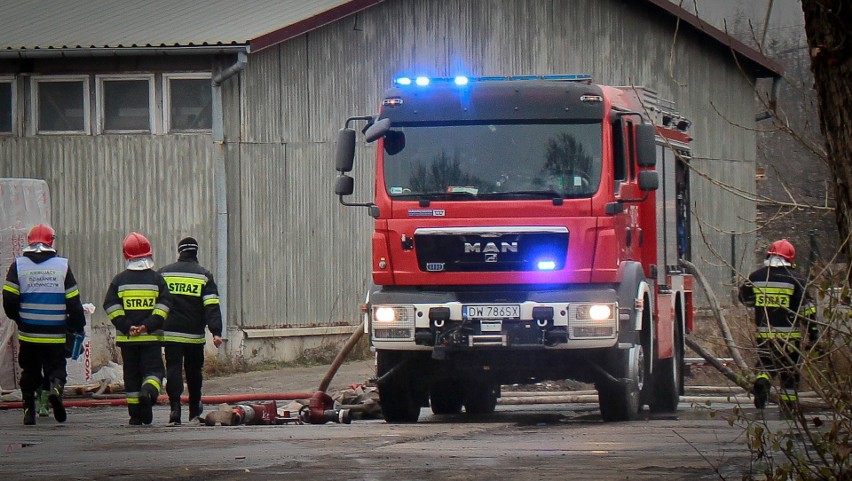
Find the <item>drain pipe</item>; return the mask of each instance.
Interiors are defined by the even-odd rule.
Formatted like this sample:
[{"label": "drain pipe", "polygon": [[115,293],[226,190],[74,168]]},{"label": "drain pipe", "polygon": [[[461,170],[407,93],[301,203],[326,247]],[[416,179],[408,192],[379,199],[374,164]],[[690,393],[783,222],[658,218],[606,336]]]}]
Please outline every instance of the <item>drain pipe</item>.
[{"label": "drain pipe", "polygon": [[760,121],[765,120],[771,118],[776,107],[781,84],[782,76],[774,76],[772,83],[772,87],[770,93],[769,106],[768,104],[769,110],[764,111],[756,115],[755,121]]},{"label": "drain pipe", "polygon": [[218,73],[212,79],[212,131],[214,148],[213,152],[214,160],[215,197],[217,213],[216,235],[217,239],[217,280],[220,297],[220,304],[222,315],[222,338],[228,340],[228,239],[228,215],[225,152],[224,116],[222,100],[222,83],[243,70],[247,63],[247,52],[238,52],[236,62]]}]

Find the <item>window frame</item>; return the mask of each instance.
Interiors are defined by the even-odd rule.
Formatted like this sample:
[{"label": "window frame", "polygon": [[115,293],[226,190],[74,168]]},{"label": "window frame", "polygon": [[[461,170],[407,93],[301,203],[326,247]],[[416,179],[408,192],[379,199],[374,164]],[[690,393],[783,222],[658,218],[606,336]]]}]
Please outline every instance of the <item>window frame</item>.
[{"label": "window frame", "polygon": [[[157,131],[156,114],[157,116],[157,102],[155,88],[155,78],[154,74],[104,74],[95,76],[97,115],[96,133],[100,135],[123,134],[142,134],[155,135]],[[105,110],[106,106],[105,91],[104,83],[111,81],[135,81],[138,80],[144,80],[148,82],[148,130],[132,129],[110,130],[106,130],[106,115]]]},{"label": "window frame", "polygon": [[[90,75],[39,75],[31,77],[31,124],[32,132],[37,135],[91,135],[91,98]],[[47,130],[43,131],[39,129],[40,111],[40,92],[39,85],[43,83],[58,83],[60,82],[82,82],[83,86],[83,130],[71,130],[59,131]]]},{"label": "window frame", "polygon": [[[171,80],[203,80],[212,81],[212,74],[203,72],[196,72],[192,73],[164,73],[162,76],[162,88],[163,130],[165,134],[185,134],[212,133],[212,118],[213,114],[211,110],[211,127],[202,129],[174,129],[172,125],[171,112]],[[212,85],[211,87],[211,109],[212,107]]]},{"label": "window frame", "polygon": [[17,127],[17,78],[14,76],[8,76],[0,75],[0,83],[9,84],[10,86],[10,131],[0,131],[0,136],[16,136]]}]

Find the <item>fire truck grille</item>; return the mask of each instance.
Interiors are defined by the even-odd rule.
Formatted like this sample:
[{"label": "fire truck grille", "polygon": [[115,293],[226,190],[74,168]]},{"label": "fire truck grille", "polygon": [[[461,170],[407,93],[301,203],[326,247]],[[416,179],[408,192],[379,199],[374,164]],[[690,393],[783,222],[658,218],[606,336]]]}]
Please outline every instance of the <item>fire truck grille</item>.
[{"label": "fire truck grille", "polygon": [[415,246],[420,270],[427,272],[516,272],[550,270],[560,270],[564,268],[567,254],[569,236],[568,232],[529,232],[519,233],[480,234],[476,233],[454,234],[433,234],[415,235]]}]

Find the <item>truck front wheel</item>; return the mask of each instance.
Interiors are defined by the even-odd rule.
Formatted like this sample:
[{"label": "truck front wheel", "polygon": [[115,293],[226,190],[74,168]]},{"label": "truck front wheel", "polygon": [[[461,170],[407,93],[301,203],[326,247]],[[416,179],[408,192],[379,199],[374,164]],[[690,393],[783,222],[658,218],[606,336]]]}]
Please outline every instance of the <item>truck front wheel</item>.
[{"label": "truck front wheel", "polygon": [[[405,364],[406,360],[399,353],[392,351],[377,351],[377,377],[382,380],[378,387],[379,393],[379,401],[385,421],[389,423],[412,423],[417,422],[420,412],[420,406],[412,390],[411,381],[411,367]],[[388,374],[386,378],[381,377]],[[395,372],[390,373],[391,369]]]},{"label": "truck front wheel", "polygon": [[641,399],[641,394],[645,381],[645,371],[646,363],[644,358],[645,354],[642,345],[637,344],[626,350],[614,351],[612,367],[616,368],[610,371],[620,382],[614,382],[608,379],[602,379],[596,382],[602,419],[606,422],[629,421],[637,418],[642,406]]},{"label": "truck front wheel", "polygon": [[465,408],[465,412],[469,414],[490,414],[495,411],[498,397],[498,387],[486,381],[480,381],[478,382],[471,382],[466,386],[463,403]]}]

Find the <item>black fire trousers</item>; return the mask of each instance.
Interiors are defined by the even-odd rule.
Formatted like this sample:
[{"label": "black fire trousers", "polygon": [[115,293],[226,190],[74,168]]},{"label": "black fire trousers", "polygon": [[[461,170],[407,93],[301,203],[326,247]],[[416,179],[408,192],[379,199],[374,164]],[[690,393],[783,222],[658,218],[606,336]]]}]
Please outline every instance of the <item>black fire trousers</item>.
[{"label": "black fire trousers", "polygon": [[166,390],[171,403],[179,403],[184,390],[183,373],[185,372],[189,401],[189,406],[197,406],[201,399],[201,394],[203,378],[204,354],[204,344],[197,344],[165,342],[165,354],[167,374]]},{"label": "black fire trousers", "polygon": [[127,342],[120,344],[123,362],[123,375],[128,405],[128,410],[131,417],[139,417],[139,398],[143,385],[150,384],[159,392],[162,386],[162,382],[165,372],[162,356],[162,347],[160,342]]},{"label": "black fire trousers", "polygon": [[799,368],[801,343],[799,339],[770,338],[762,338],[757,340],[759,362],[758,367],[772,378],[779,378],[781,388],[792,392],[798,391],[800,376]]},{"label": "black fire trousers", "polygon": [[36,343],[20,341],[18,361],[22,371],[19,383],[23,398],[34,397],[36,390],[46,382],[48,386],[51,381],[57,381],[64,386],[67,379],[65,348],[64,344]]}]

